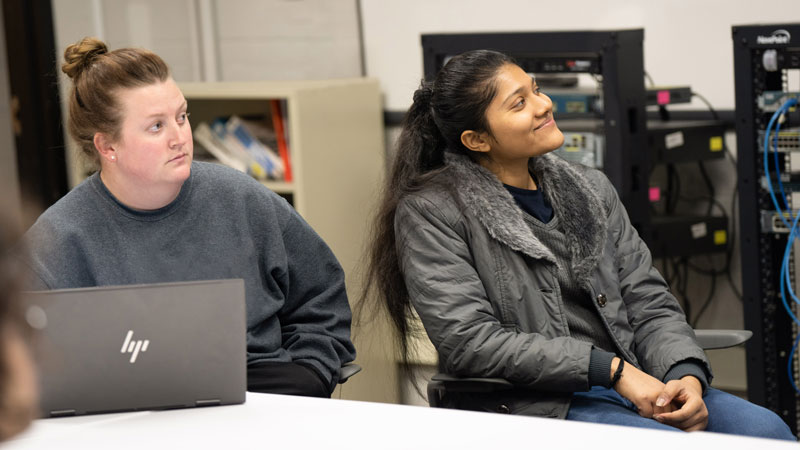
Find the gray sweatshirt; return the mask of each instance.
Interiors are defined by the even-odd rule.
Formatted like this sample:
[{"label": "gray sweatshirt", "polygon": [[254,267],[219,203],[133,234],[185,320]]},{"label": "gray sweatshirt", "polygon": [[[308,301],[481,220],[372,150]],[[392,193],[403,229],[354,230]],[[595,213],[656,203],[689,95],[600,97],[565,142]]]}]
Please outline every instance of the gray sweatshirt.
[{"label": "gray sweatshirt", "polygon": [[248,364],[266,361],[297,362],[313,367],[334,388],[341,364],[354,360],[355,350],[350,338],[351,314],[346,293],[343,270],[326,244],[285,200],[248,176],[220,165],[195,162],[177,198],[167,206],[154,211],[137,211],[122,205],[105,187],[97,173],[91,176],[42,214],[25,236],[30,256],[28,263],[32,272],[29,289],[48,289],[231,278],[241,278],[245,280],[247,315]]}]

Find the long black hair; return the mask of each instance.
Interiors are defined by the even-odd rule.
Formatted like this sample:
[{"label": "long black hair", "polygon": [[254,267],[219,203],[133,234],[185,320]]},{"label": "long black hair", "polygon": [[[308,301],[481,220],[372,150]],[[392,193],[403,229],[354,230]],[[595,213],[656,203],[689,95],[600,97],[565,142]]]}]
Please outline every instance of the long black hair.
[{"label": "long black hair", "polygon": [[478,50],[464,53],[450,59],[440,71],[433,82],[423,82],[413,95],[413,103],[404,119],[395,154],[383,191],[373,226],[371,244],[369,248],[365,290],[356,310],[357,321],[373,316],[384,307],[392,324],[402,367],[406,373],[410,374],[409,355],[416,350],[409,345],[409,338],[421,332],[413,319],[413,310],[398,259],[394,223],[397,206],[404,197],[438,181],[447,169],[444,163],[444,154],[449,152],[469,155],[473,159],[478,158],[462,144],[461,135],[465,130],[492,133],[486,118],[486,110],[496,94],[495,76],[503,66],[514,63],[510,57],[494,51]]}]

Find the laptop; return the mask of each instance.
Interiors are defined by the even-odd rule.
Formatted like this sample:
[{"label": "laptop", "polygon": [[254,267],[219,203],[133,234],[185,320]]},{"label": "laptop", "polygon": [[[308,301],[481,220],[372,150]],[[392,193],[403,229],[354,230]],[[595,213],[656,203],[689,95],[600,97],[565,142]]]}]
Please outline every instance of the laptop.
[{"label": "laptop", "polygon": [[246,387],[246,326],[244,281],[239,279],[53,290],[23,293],[27,321],[38,330],[34,350],[39,368],[41,411],[43,417],[54,417],[126,411],[179,408],[244,403]]}]

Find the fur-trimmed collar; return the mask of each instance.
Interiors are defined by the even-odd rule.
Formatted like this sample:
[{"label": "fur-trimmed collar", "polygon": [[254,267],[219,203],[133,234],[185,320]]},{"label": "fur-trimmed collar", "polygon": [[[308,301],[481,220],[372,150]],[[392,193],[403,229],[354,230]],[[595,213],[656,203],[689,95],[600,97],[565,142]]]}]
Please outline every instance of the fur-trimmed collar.
[{"label": "fur-trimmed collar", "polygon": [[[530,165],[551,205],[568,240],[571,259],[571,268],[580,284],[586,285],[604,248],[607,236],[606,212],[599,195],[592,190],[592,184],[569,163],[550,153],[531,159]],[[533,233],[524,220],[522,211],[500,181],[489,170],[471,161],[467,156],[448,153],[445,159],[452,172],[457,193],[465,206],[480,222],[494,239],[515,250],[534,258],[547,260],[556,264],[556,259],[552,253]]]}]

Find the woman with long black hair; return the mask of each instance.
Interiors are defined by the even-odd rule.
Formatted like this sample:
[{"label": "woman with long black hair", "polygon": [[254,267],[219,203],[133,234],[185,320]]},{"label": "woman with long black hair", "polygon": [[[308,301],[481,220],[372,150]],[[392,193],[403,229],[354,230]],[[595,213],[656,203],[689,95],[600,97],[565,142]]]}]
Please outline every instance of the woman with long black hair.
[{"label": "woman with long black hair", "polygon": [[460,376],[506,378],[517,387],[505,392],[462,394],[443,399],[451,407],[663,429],[700,430],[794,439],[788,427],[774,413],[707,386],[712,378],[709,364],[678,304],[652,263],[649,251],[632,226],[614,188],[601,172],[548,155],[565,140],[555,121],[551,102],[530,76],[505,55],[490,51],[473,51],[451,58],[432,83],[425,83],[414,93],[414,102],[407,115],[376,223],[369,277],[371,291],[389,311],[405,358],[415,310],[438,353],[441,370]]}]

